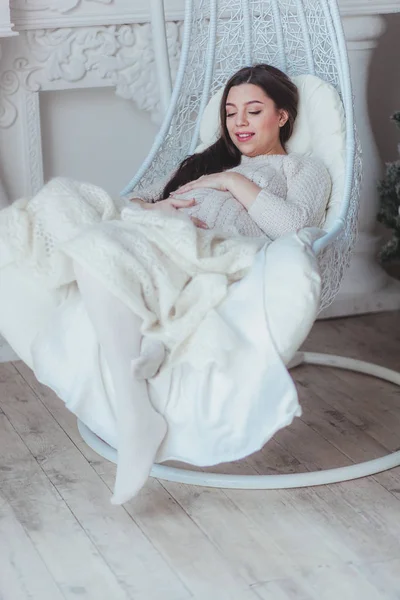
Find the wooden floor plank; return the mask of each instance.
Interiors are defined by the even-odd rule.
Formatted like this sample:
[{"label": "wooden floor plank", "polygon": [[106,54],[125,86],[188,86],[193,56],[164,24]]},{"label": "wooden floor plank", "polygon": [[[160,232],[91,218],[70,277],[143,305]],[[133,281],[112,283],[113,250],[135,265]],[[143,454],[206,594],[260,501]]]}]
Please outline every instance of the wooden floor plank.
[{"label": "wooden floor plank", "polygon": [[[256,597],[246,582],[220,553],[182,508],[158,482],[150,480],[139,496],[126,504],[125,508],[148,538],[152,541],[164,558],[194,596],[219,599],[250,600]],[[56,413],[69,435],[75,440],[79,435],[76,431],[75,417],[65,412],[51,391],[41,391],[39,387],[35,386],[36,391],[43,394],[43,402]],[[87,448],[86,456],[93,459],[91,464],[111,489],[114,481],[115,467],[94,454]],[[29,374],[21,365],[17,366],[28,380]]]},{"label": "wooden floor plank", "polygon": [[[364,488],[363,492],[366,496],[365,504],[357,504],[351,494],[351,489],[359,487],[360,481],[353,482],[293,490],[288,490],[284,494],[288,502],[292,503],[308,523],[310,528],[316,528],[325,539],[326,543],[330,542],[336,550],[340,552],[346,562],[351,562],[359,564],[382,560],[399,556],[400,549],[397,528],[391,529],[391,519],[395,514],[398,518],[400,514],[397,502],[389,492],[382,496],[384,489],[371,479],[364,481]],[[384,507],[389,506],[388,515],[382,516],[383,524],[376,517],[375,502],[380,502]]]},{"label": "wooden floor plank", "polygon": [[298,387],[300,400],[303,410],[301,418],[307,425],[339,450],[343,454],[349,458],[351,462],[360,462],[386,455],[388,452],[386,448],[369,435],[365,430],[358,427],[346,417],[344,413],[337,410],[332,410],[331,406],[321,398],[321,395],[317,396],[310,388],[306,389],[299,385]]},{"label": "wooden floor plank", "polygon": [[264,600],[336,600],[340,599],[365,600],[384,600],[391,597],[380,591],[365,578],[364,574],[355,565],[346,565],[342,567],[323,567],[316,569],[304,569],[300,577],[295,577],[275,582],[269,582],[255,588],[258,595]]},{"label": "wooden floor plank", "polygon": [[363,568],[363,572],[364,578],[370,582],[379,592],[382,600],[388,599],[393,600],[400,600],[400,559],[391,560],[369,564],[368,566]]},{"label": "wooden floor plank", "polygon": [[108,600],[112,598],[116,600],[127,600],[127,596],[123,591],[114,575],[69,509],[41,469],[4,414],[0,414],[0,482],[2,493],[12,508],[16,517],[28,535],[66,600],[76,600],[77,594],[82,598]]},{"label": "wooden floor plank", "polygon": [[250,600],[256,597],[246,582],[236,570],[234,565],[230,564],[219,552],[176,501],[168,494],[169,502],[165,501],[166,492],[159,482],[151,479],[137,497],[126,504],[127,509],[135,518],[171,564],[177,571],[196,598],[228,599],[237,600]]},{"label": "wooden floor plank", "polygon": [[305,582],[298,577],[294,576],[290,578],[288,577],[284,579],[275,580],[255,585],[253,589],[257,595],[262,600],[312,600],[312,593]]},{"label": "wooden floor plank", "polygon": [[2,402],[2,407],[33,455],[40,463],[42,468],[99,552],[116,576],[121,587],[131,598],[147,600],[151,594],[152,600],[170,598],[177,600],[189,598],[190,594],[176,575],[168,566],[159,553],[140,530],[124,509],[110,504],[110,491],[69,438],[46,409],[32,393],[24,381],[12,366],[4,366],[2,379],[5,396]]},{"label": "wooden floor plank", "polygon": [[[279,579],[284,571],[296,572],[304,565],[320,564],[321,560],[327,564],[341,564],[346,560],[354,559],[356,555],[346,555],[346,548],[341,546],[338,539],[334,540],[305,520],[291,501],[287,502],[283,491],[254,491],[219,490],[161,482],[164,486],[227,558],[243,575],[253,585],[259,581]],[[283,472],[304,471],[303,463],[297,462],[294,467],[291,454],[274,440],[268,446],[268,460],[263,463],[262,451],[244,460],[211,468],[213,471],[249,475],[275,473],[277,465]],[[263,522],[251,519],[252,512],[249,508],[256,501],[256,513],[262,503]],[[270,468],[271,458],[275,458],[275,470]],[[302,548],[301,553],[296,546],[297,537]]]},{"label": "wooden floor plank", "polygon": [[288,565],[294,564],[298,569],[314,567],[322,565],[341,565],[359,558],[357,553],[352,546],[347,544],[342,538],[341,532],[330,526],[330,506],[319,507],[314,505],[312,496],[308,490],[303,498],[304,507],[298,502],[297,497],[301,498],[302,490],[279,490],[257,491],[229,490],[229,496],[235,504],[247,517],[251,519],[262,534],[271,538],[288,557]]},{"label": "wooden floor plank", "polygon": [[[344,413],[332,408],[329,404],[322,399],[322,395],[316,396],[311,388],[298,385],[300,400],[303,410],[302,420],[315,430],[354,462],[361,462],[374,459],[388,454],[388,449],[374,438],[363,428],[359,427],[349,420]],[[376,474],[373,478],[400,500],[400,467],[384,473]]]},{"label": "wooden floor plank", "polygon": [[24,529],[18,521],[11,507],[0,493],[0,599],[5,600],[26,600],[30,599],[45,600],[60,600],[64,598]]},{"label": "wooden floor plank", "polygon": [[360,558],[368,562],[400,557],[400,510],[399,501],[372,478],[365,478],[360,480],[337,484],[330,486],[324,486],[319,489],[319,494],[336,509],[334,517],[339,526],[343,528],[343,535],[348,539],[348,543],[356,547],[359,540],[361,543],[358,552]]},{"label": "wooden floor plank", "polygon": [[196,486],[186,486],[181,484],[162,482],[162,484],[203,532],[218,549],[225,558],[250,586],[259,581],[271,580],[284,577],[290,563],[294,569],[296,564],[290,560],[289,556],[276,544],[271,536],[266,537],[264,533],[243,512],[239,511],[234,503],[229,497],[229,493],[225,493],[221,490],[200,488]]},{"label": "wooden floor plank", "polygon": [[329,368],[306,365],[295,369],[293,376],[297,384],[305,389],[312,388],[313,393],[323,401],[330,405],[332,410],[342,414],[356,426],[367,433],[388,450],[393,451],[399,449],[400,423],[400,417],[395,417],[392,412],[386,410],[374,402],[375,395],[360,392],[348,385]]},{"label": "wooden floor plank", "polygon": [[[280,555],[288,568],[288,564],[294,568],[300,563],[310,564],[308,561],[309,557],[307,553],[293,553],[291,536],[294,534],[290,527],[287,531],[288,538],[287,543],[291,549],[289,554],[276,544],[271,536],[269,531],[260,530],[257,524],[257,530],[261,532],[261,537],[264,538],[264,547],[269,548],[263,555],[263,561],[266,566],[259,565],[259,570],[256,565],[253,571],[250,570],[249,559],[242,546],[239,547],[238,553],[238,561],[241,558],[243,564],[242,569],[245,571],[248,567],[250,575],[248,580],[245,574],[244,576],[249,582],[251,578],[258,580],[261,576],[267,572],[271,573],[274,569],[270,569],[269,562],[273,551],[275,554],[275,561],[280,562]],[[311,565],[315,562],[320,563],[321,557],[325,557],[326,563],[337,561],[342,562],[342,550],[336,553],[332,550],[326,549],[325,543],[320,535],[315,533],[310,532],[310,525],[304,522],[301,531],[297,525],[299,532],[299,536],[305,535],[316,543],[316,550],[310,550],[313,554],[315,561],[311,560]],[[269,461],[267,461],[267,465],[271,463],[272,458],[276,459],[275,467],[275,471],[283,466],[285,471],[290,472],[294,470],[293,465],[297,467],[300,463],[296,460],[274,441],[270,448],[263,451],[269,454]],[[213,542],[224,552],[226,557],[229,559],[234,551],[225,541],[217,536],[215,527],[210,526],[204,530]],[[245,460],[240,463],[225,465],[220,465],[211,469],[218,471],[250,473],[249,466]],[[95,467],[101,472],[100,464],[102,464],[103,471],[103,475],[111,485],[114,472],[114,468],[95,455],[94,456],[96,463]],[[70,435],[75,435],[76,428],[73,416],[67,414],[62,417],[63,419],[63,427],[67,427]],[[51,391],[47,396],[46,402],[49,406],[53,405],[55,410],[57,405],[51,398]],[[218,492],[215,492],[216,495],[211,495],[209,505],[214,506]],[[250,535],[248,540],[245,538],[241,543],[250,545],[253,541]],[[303,521],[294,508],[293,511],[299,522]],[[221,520],[218,509],[215,512],[215,520]],[[191,490],[196,489],[188,486],[187,493],[191,495]],[[237,519],[243,518],[246,522],[247,517],[242,514]],[[250,491],[246,493],[252,497],[255,492]],[[281,515],[277,514],[274,516],[278,519]],[[232,536],[234,536],[234,529],[232,525]],[[172,488],[168,486],[168,491],[171,492]],[[270,492],[265,492],[264,495],[270,495]],[[91,454],[90,448],[88,449],[89,457]],[[276,577],[276,572],[270,576]],[[259,458],[260,464],[263,458]],[[165,486],[170,484],[162,483]],[[232,492],[225,492],[229,495]],[[70,421],[68,426],[66,421]],[[204,490],[199,490],[200,494]],[[287,515],[282,515],[284,519]],[[352,554],[350,558],[354,558]]]},{"label": "wooden floor plank", "polygon": [[[399,347],[397,338],[400,318],[400,310],[376,315],[367,315],[321,321],[316,322],[302,348],[304,350],[314,352],[324,352],[362,360],[375,363],[400,372],[400,358]],[[383,319],[392,323],[392,332],[387,325],[386,333],[381,332],[375,326],[376,321],[383,323]],[[337,376],[342,377],[345,371],[337,370]]]}]

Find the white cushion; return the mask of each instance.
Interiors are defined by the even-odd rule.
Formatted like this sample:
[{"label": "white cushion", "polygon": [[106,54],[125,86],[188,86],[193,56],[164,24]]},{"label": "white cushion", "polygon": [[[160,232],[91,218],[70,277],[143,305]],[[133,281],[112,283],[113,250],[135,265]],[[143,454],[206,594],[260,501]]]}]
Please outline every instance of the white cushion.
[{"label": "white cushion", "polygon": [[58,306],[62,304],[70,292],[70,286],[62,286],[61,288],[49,290],[44,288],[27,267],[13,263],[0,269],[0,332],[15,352],[29,367],[33,369],[33,359],[31,351],[33,342],[38,332],[42,329]]},{"label": "white cushion", "polygon": [[318,262],[312,248],[313,242],[321,236],[323,230],[316,228],[306,228],[295,234],[288,234],[277,239],[267,247],[264,275],[264,304],[267,324],[276,348],[284,363],[288,364],[308,335],[317,316],[319,308],[321,285]]},{"label": "white cushion", "polygon": [[[340,211],[345,175],[345,120],[342,102],[335,88],[318,77],[311,75],[301,75],[291,78],[299,90],[299,108],[293,134],[286,146],[288,151],[316,157],[323,161],[329,172],[332,180],[332,190],[325,221],[325,228],[330,227]],[[219,89],[210,100],[204,112],[200,129],[200,135],[201,143],[195,151],[200,151],[215,142],[219,134],[219,106],[223,91]]]}]

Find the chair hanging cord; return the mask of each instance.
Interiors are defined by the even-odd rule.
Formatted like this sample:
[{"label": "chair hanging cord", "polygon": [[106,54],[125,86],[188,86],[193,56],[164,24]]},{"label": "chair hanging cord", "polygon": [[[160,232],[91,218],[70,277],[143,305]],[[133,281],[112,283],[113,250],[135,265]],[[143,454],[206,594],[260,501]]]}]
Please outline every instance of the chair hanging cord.
[{"label": "chair hanging cord", "polygon": [[281,70],[286,73],[287,71],[287,64],[285,50],[284,37],[283,33],[281,17],[278,0],[271,0],[271,4],[273,17],[275,26],[275,30],[277,41],[279,57],[280,65],[279,65]]},{"label": "chair hanging cord", "polygon": [[320,0],[321,4],[324,14],[330,37],[332,50],[334,54],[335,64],[337,68],[339,79],[340,90],[342,90],[343,84],[343,75],[341,66],[342,62],[339,50],[338,41],[337,30],[334,25],[333,20],[332,14],[330,9],[333,4],[331,0]]},{"label": "chair hanging cord", "polygon": [[165,17],[164,0],[150,0],[153,45],[159,85],[160,99],[164,115],[166,114],[171,97],[172,88],[171,77],[171,73],[169,57],[166,30]]},{"label": "chair hanging cord", "polygon": [[197,145],[200,131],[202,116],[209,100],[210,90],[215,64],[215,55],[217,32],[218,0],[210,0],[210,14],[209,31],[206,58],[206,69],[201,100],[195,128],[189,150],[189,155],[193,154]]},{"label": "chair hanging cord", "polygon": [[353,183],[354,169],[353,169],[355,154],[355,128],[354,115],[353,96],[349,62],[346,45],[342,21],[337,3],[331,0],[330,7],[332,17],[337,35],[338,50],[340,55],[340,62],[342,78],[342,96],[345,109],[346,119],[346,148],[347,152],[346,159],[346,178],[345,183],[344,198],[341,210],[340,216],[344,221],[348,213]]},{"label": "chair hanging cord", "polygon": [[152,163],[157,153],[165,139],[172,122],[180,95],[181,89],[189,54],[191,38],[193,6],[193,0],[186,0],[185,4],[184,27],[181,56],[178,70],[168,110],[158,133],[147,157],[135,175],[120,193],[121,197],[131,193]]},{"label": "chair hanging cord", "polygon": [[298,15],[301,26],[306,54],[308,73],[314,75],[315,75],[315,65],[314,61],[313,54],[309,32],[307,22],[305,11],[303,3],[303,0],[297,0]]},{"label": "chair hanging cord", "polygon": [[342,22],[338,7],[336,0],[329,0],[329,6],[322,0],[322,5],[325,10],[325,15],[328,17],[326,10],[328,10],[331,27],[330,30],[332,36],[332,29],[336,37],[331,41],[335,41],[334,48],[335,58],[339,71],[340,82],[343,102],[345,111],[346,133],[346,169],[342,204],[339,216],[326,234],[321,238],[315,241],[313,245],[313,250],[317,254],[330,244],[342,232],[348,216],[352,194],[354,175],[355,143],[355,132],[354,113],[352,87],[350,76],[350,70],[346,45]]},{"label": "chair hanging cord", "polygon": [[243,21],[244,29],[245,56],[246,66],[251,66],[253,62],[252,49],[252,31],[251,16],[250,9],[249,0],[242,0]]}]

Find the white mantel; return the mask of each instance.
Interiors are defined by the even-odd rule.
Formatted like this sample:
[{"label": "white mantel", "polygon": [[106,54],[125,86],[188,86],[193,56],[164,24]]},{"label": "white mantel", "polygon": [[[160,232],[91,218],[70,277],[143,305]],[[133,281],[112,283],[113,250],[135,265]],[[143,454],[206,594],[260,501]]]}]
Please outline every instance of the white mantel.
[{"label": "white mantel", "polygon": [[[64,105],[70,119],[79,99],[67,92],[81,92],[83,109],[94,100],[93,115],[88,114],[88,126],[96,144],[108,144],[108,139],[99,138],[98,124],[106,132],[110,120],[115,120],[115,130],[123,132],[122,144],[115,144],[108,160],[114,165],[113,176],[119,180],[119,189],[124,185],[144,157],[154,135],[161,113],[150,27],[150,3],[139,0],[11,0],[10,5],[0,0],[0,37],[19,36],[0,40],[0,206],[7,201],[1,185],[3,175],[9,200],[37,191],[43,183],[43,155],[60,152],[60,158],[51,162],[48,172],[58,174],[65,161],[71,160],[71,169],[78,168],[75,158],[62,155],[59,139],[69,139],[69,127],[59,131],[50,118],[53,113],[62,121]],[[376,235],[376,217],[378,202],[375,182],[383,173],[371,129],[366,102],[368,71],[372,53],[385,29],[384,15],[400,11],[399,0],[340,0],[352,71],[357,123],[363,151],[364,175],[361,202],[359,237],[352,263],[335,303],[326,311],[325,316],[400,308],[400,285],[387,277],[374,259],[379,240]],[[178,65],[184,0],[165,0],[169,47],[173,76]],[[122,127],[122,119],[127,119],[126,130],[136,132],[139,139],[130,144]],[[87,150],[82,162],[88,161],[88,177],[96,173],[94,161]],[[52,92],[52,101],[39,101],[39,92]],[[104,168],[99,160],[99,184],[104,185]],[[125,168],[127,154],[132,155],[132,166]],[[79,122],[78,128],[85,127],[85,122]]]},{"label": "white mantel", "polygon": [[10,8],[7,0],[0,0],[0,38],[4,37],[8,37],[12,36],[16,34],[13,28],[13,24],[11,21]]},{"label": "white mantel", "polygon": [[339,5],[340,11],[343,16],[352,16],[394,14],[392,13],[400,12],[399,4],[397,0],[339,0]]},{"label": "white mantel", "polygon": [[[148,22],[151,14],[150,3],[138,0],[10,0],[11,10],[16,30],[46,28],[86,26],[91,26],[107,24],[139,23]],[[344,16],[355,15],[359,16],[364,15],[391,14],[400,11],[397,0],[339,0],[340,13]],[[175,21],[183,19],[184,13],[184,0],[164,0],[166,17],[167,21]],[[2,10],[7,12],[7,7]]]}]

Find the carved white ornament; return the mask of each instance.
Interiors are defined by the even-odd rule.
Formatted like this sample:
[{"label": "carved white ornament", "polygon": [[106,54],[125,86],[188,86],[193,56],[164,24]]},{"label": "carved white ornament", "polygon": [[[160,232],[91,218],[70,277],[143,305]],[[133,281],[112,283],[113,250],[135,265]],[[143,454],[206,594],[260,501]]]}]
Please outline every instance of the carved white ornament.
[{"label": "carved white ornament", "polygon": [[[60,89],[52,87],[51,82],[61,82],[63,89],[86,87],[84,79],[88,76],[92,77],[90,87],[107,84],[115,87],[116,94],[126,99],[133,100],[139,109],[149,111],[153,121],[159,122],[161,114],[157,79],[150,24],[132,24],[118,26],[114,25],[97,27],[63,28],[52,30],[40,30],[21,32],[20,36],[24,36],[29,58],[15,58],[11,68],[3,72],[0,77],[0,127],[6,128],[12,126],[18,116],[18,110],[13,98],[21,88],[31,92],[37,92],[43,89]],[[167,27],[167,38],[173,79],[179,63],[182,22],[168,22]]]},{"label": "carved white ornament", "polygon": [[46,0],[42,2],[35,0],[11,0],[10,4],[12,9],[31,11],[48,11],[57,12],[63,14],[75,9],[83,2],[92,2],[105,5],[107,4],[111,4],[115,1],[113,0]]},{"label": "carved white ornament", "polygon": [[7,70],[2,73],[0,79],[0,127],[7,128],[13,125],[18,116],[18,110],[11,98],[22,88],[29,92],[36,92],[40,90],[40,85],[36,82],[32,80],[32,76],[41,69],[38,67],[34,67],[30,66],[28,60],[24,58],[19,58],[14,61],[13,70]]}]

